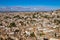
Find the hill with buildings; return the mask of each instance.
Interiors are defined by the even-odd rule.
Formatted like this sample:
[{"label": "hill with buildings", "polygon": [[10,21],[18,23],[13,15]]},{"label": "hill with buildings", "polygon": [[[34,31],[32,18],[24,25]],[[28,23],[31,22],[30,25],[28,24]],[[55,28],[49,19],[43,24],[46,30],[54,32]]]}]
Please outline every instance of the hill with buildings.
[{"label": "hill with buildings", "polygon": [[57,11],[48,11],[34,12],[4,12],[4,14],[2,13],[0,13],[0,40],[60,40],[60,10],[55,10]]}]

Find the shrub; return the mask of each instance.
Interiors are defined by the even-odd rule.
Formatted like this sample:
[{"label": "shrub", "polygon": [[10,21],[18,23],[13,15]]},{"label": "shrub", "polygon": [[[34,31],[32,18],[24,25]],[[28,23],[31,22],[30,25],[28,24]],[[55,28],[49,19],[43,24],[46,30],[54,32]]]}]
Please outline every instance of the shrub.
[{"label": "shrub", "polygon": [[55,23],[58,25],[59,23],[60,25],[60,20],[55,19],[54,22]]},{"label": "shrub", "polygon": [[4,24],[0,23],[0,27],[1,26]]},{"label": "shrub", "polygon": [[16,27],[16,25],[13,21],[12,23],[10,23],[9,27]]},{"label": "shrub", "polygon": [[57,16],[57,18],[60,18],[60,16]]},{"label": "shrub", "polygon": [[12,17],[7,16],[3,17],[6,19],[10,18]]},{"label": "shrub", "polygon": [[0,37],[0,40],[2,40],[4,39]]},{"label": "shrub", "polygon": [[37,14],[33,14],[33,18],[37,18]]},{"label": "shrub", "polygon": [[44,33],[40,33],[40,36],[46,35]]},{"label": "shrub", "polygon": [[17,15],[12,18],[21,18],[19,17],[21,16]]},{"label": "shrub", "polygon": [[30,35],[31,37],[35,37],[35,35],[33,31]]},{"label": "shrub", "polygon": [[13,39],[9,37],[8,36],[7,40],[15,40]]}]

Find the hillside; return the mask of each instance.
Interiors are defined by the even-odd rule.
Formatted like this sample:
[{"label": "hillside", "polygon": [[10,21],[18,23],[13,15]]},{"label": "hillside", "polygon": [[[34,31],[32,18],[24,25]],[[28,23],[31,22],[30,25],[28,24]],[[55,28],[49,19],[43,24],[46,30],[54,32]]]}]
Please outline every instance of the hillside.
[{"label": "hillside", "polygon": [[6,12],[8,13],[4,12],[4,14],[2,13],[0,13],[0,40],[38,40],[49,39],[50,40],[51,39],[56,40],[60,40],[60,11],[52,11],[50,12],[45,11],[41,12]]}]

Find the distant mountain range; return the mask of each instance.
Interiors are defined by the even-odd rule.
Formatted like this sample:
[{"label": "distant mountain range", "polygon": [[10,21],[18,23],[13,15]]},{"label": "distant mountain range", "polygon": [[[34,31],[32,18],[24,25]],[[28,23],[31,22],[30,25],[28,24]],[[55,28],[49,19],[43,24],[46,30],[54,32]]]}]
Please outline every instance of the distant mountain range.
[{"label": "distant mountain range", "polygon": [[29,12],[32,11],[30,12],[37,11],[50,11],[54,9],[47,8],[35,7],[0,7],[0,12],[8,12],[13,11],[24,12]]}]

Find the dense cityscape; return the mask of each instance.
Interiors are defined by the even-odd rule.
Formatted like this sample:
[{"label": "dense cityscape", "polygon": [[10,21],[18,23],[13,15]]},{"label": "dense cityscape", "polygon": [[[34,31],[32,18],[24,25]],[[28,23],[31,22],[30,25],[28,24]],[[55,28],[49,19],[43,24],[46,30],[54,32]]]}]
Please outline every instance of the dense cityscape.
[{"label": "dense cityscape", "polygon": [[47,12],[49,11],[37,12],[6,12],[2,13],[1,11],[0,16],[0,40],[60,40],[60,10],[55,10],[57,11],[53,11]]}]

